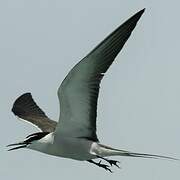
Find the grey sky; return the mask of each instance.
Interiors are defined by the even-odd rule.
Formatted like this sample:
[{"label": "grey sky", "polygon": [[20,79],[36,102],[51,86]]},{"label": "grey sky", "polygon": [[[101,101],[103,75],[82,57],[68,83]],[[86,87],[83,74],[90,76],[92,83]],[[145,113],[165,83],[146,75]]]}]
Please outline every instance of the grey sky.
[{"label": "grey sky", "polygon": [[180,18],[179,1],[148,0],[150,1],[140,0],[131,1],[123,0],[100,1],[94,0],[88,1],[78,0],[74,1],[36,0],[27,1],[23,0],[1,0],[0,5],[0,71],[1,93],[0,97],[1,121],[0,141],[1,147],[0,177],[5,180],[38,179],[84,179],[88,180],[98,178],[105,179],[120,179],[127,180],[134,179],[159,180],[180,179],[179,169],[180,163],[172,161],[114,157],[121,162],[122,170],[115,169],[113,174],[108,173],[103,170],[88,163],[59,158],[28,150],[21,150],[7,153],[5,146],[10,143],[21,140],[27,135],[37,131],[34,127],[19,121],[11,112],[12,103],[18,96],[25,92],[31,92],[36,102],[51,118],[58,120],[59,108],[57,93],[57,89],[63,79],[70,69],[105,37],[124,21],[139,10],[145,7],[146,11],[129,40],[115,62],[110,68],[102,82],[98,106],[98,136],[102,143],[118,148],[137,152],[159,154],[180,158],[180,144],[179,140],[180,128],[180,85],[179,81],[180,73],[179,46]]}]

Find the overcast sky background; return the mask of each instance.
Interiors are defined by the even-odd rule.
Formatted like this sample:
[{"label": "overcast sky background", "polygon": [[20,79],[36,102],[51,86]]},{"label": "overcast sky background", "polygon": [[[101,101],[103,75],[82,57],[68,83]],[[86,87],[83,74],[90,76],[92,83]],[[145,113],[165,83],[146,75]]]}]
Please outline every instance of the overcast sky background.
[{"label": "overcast sky background", "polygon": [[1,85],[0,104],[1,120],[0,143],[0,177],[5,180],[60,179],[84,179],[89,180],[93,179],[150,180],[180,180],[180,162],[122,157],[112,157],[121,162],[122,169],[113,168],[113,175],[89,163],[55,157],[29,150],[21,150],[7,153],[5,145],[21,140],[26,136],[37,131],[34,127],[18,120],[11,112],[12,104],[18,96],[26,92],[31,92],[38,105],[53,119],[58,120],[59,108],[57,93],[58,86],[71,68],[111,32],[118,26],[138,11],[145,7],[146,11],[142,17],[133,33],[114,63],[109,70],[102,82],[98,106],[98,135],[101,142],[114,147],[137,152],[158,154],[180,158],[180,57],[179,53],[180,29],[180,4],[178,0],[168,1],[158,0],[113,0],[109,1],[99,0],[86,1],[82,0],[71,1],[67,0],[33,0],[29,1],[21,0],[0,0],[0,79]]}]

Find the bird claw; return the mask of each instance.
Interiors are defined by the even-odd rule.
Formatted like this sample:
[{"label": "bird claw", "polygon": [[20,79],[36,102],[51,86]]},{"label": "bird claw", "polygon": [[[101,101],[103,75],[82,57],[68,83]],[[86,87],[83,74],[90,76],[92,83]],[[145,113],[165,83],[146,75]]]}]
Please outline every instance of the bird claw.
[{"label": "bird claw", "polygon": [[121,167],[118,165],[120,162],[115,160],[108,160],[108,162],[112,167],[113,165],[119,168]]},{"label": "bird claw", "polygon": [[105,164],[101,164],[101,159],[98,164],[98,166],[103,168],[107,171],[111,172],[112,174],[112,171],[109,167],[109,166]]}]

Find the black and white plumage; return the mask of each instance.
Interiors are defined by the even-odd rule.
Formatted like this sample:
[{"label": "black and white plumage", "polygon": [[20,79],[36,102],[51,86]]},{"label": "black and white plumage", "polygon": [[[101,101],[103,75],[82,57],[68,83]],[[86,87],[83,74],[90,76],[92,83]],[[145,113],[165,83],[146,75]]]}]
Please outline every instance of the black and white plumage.
[{"label": "black and white plumage", "polygon": [[85,57],[77,64],[71,70],[63,81],[58,90],[58,96],[60,104],[60,115],[58,123],[48,118],[44,112],[39,108],[32,98],[31,93],[25,93],[16,100],[13,106],[12,110],[15,115],[35,125],[43,131],[41,132],[30,135],[23,141],[19,143],[11,144],[8,146],[18,146],[11,149],[28,148],[52,155],[79,160],[85,160],[109,171],[112,171],[108,165],[95,162],[93,159],[99,158],[108,162],[111,166],[114,165],[118,167],[118,161],[105,159],[105,157],[114,155],[125,156],[149,158],[161,158],[176,159],[169,157],[156,155],[137,153],[116,149],[100,144],[96,132],[97,103],[99,91],[100,83],[105,73],[123,47],[130,36],[138,21],[144,12],[144,9],[135,14],[120,26],[106,38]]}]

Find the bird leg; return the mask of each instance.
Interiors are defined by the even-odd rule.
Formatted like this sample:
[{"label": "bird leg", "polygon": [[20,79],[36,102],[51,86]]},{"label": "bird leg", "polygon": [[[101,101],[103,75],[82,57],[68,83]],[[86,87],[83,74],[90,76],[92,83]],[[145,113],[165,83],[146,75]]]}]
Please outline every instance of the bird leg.
[{"label": "bird leg", "polygon": [[103,168],[107,171],[111,172],[112,174],[112,172],[108,165],[104,164],[101,164],[101,159],[98,163],[92,160],[87,160],[87,161],[96,165],[99,167]]},{"label": "bird leg", "polygon": [[112,166],[114,165],[119,168],[121,167],[117,164],[120,163],[119,161],[107,159],[103,157],[99,156],[97,156],[97,157],[106,161]]}]

